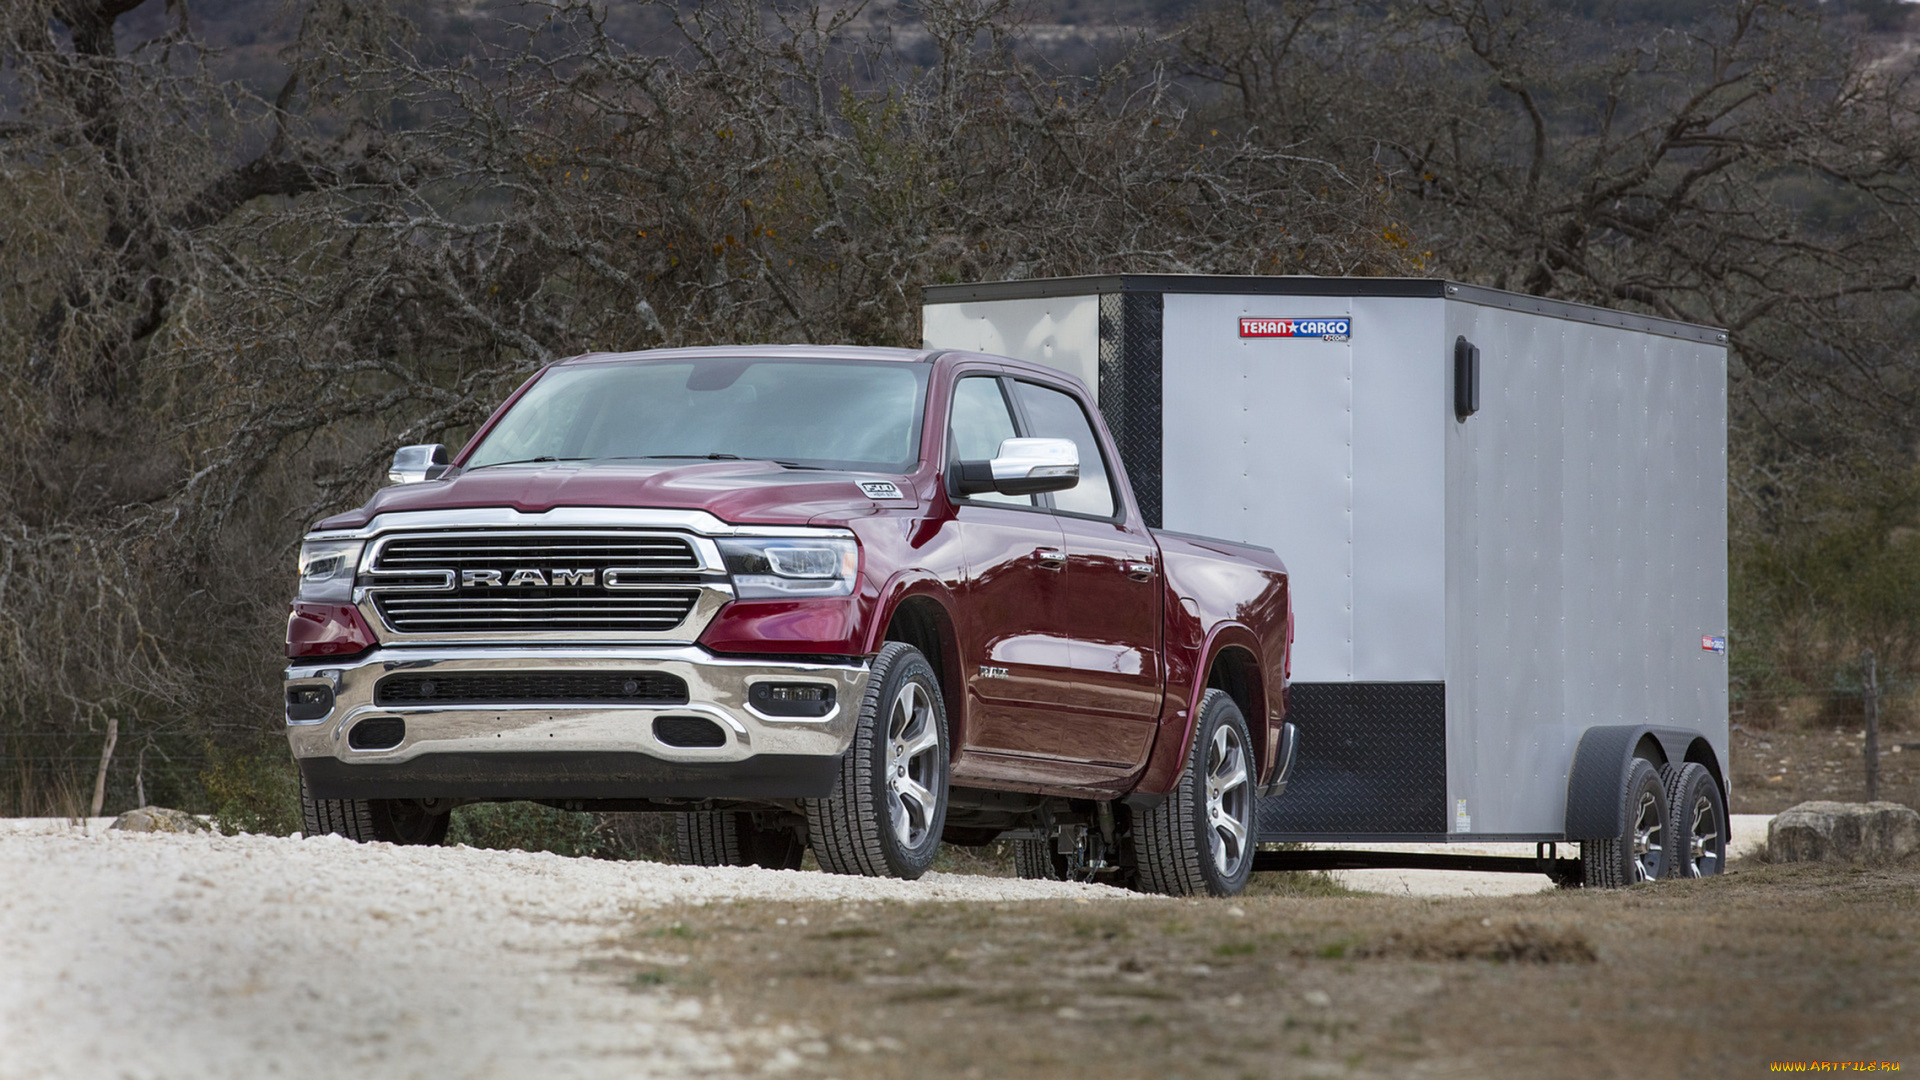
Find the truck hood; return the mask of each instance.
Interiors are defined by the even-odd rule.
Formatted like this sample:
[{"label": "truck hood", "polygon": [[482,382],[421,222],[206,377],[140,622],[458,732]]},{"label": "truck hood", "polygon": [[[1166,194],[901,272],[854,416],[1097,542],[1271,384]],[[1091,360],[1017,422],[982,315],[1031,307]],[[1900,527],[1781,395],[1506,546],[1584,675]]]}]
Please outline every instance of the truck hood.
[{"label": "truck hood", "polygon": [[691,463],[562,463],[489,467],[442,480],[384,488],[359,509],[324,520],[317,529],[359,528],[381,513],[505,507],[524,513],[541,513],[559,507],[643,508],[705,511],[731,524],[824,524],[870,515],[886,509],[918,507],[915,490],[905,476],[793,469],[762,461],[703,461]]}]

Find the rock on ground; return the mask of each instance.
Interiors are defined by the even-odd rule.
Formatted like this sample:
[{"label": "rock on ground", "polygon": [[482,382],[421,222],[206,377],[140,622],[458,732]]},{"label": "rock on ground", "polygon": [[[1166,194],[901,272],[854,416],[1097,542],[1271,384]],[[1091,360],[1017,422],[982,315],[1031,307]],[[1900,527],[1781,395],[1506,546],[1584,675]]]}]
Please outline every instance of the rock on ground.
[{"label": "rock on ground", "polygon": [[1773,862],[1834,861],[1881,861],[1901,858],[1920,850],[1920,812],[1893,802],[1851,803],[1811,801],[1790,808],[1773,818],[1768,831],[1768,859]]},{"label": "rock on ground", "polygon": [[207,822],[183,811],[155,806],[146,806],[120,814],[109,828],[133,832],[150,832],[183,833],[208,831],[210,827]]}]

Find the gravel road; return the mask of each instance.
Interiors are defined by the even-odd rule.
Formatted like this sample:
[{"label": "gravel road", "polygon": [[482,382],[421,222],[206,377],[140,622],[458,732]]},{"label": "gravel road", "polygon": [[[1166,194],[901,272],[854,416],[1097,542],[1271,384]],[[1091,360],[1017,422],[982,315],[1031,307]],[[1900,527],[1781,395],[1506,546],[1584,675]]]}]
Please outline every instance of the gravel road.
[{"label": "gravel road", "polygon": [[1131,895],[1103,887],[934,874],[914,883],[751,869],[704,869],[464,848],[406,848],[322,838],[145,834],[9,821],[0,837],[0,1080],[51,1078],[462,1077],[664,1077],[762,1075],[793,1064],[807,1033],[758,1027],[725,1014],[725,1003],[628,985],[620,972],[677,962],[669,942],[651,954],[618,941],[635,912],[659,905],[769,899],[908,902],[1069,898],[1121,900]]}]

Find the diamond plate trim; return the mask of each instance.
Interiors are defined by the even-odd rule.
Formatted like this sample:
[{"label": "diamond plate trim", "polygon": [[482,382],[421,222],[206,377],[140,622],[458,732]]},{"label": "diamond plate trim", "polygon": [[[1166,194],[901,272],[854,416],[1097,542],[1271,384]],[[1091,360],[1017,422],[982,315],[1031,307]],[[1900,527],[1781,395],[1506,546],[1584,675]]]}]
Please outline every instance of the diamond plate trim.
[{"label": "diamond plate trim", "polygon": [[1099,405],[1146,524],[1157,529],[1162,523],[1162,379],[1163,297],[1156,293],[1113,293],[1099,296]]},{"label": "diamond plate trim", "polygon": [[1257,810],[1260,841],[1284,841],[1303,834],[1446,834],[1445,683],[1294,683],[1290,686],[1288,720],[1298,725],[1299,747],[1293,776],[1284,794],[1261,801]]}]

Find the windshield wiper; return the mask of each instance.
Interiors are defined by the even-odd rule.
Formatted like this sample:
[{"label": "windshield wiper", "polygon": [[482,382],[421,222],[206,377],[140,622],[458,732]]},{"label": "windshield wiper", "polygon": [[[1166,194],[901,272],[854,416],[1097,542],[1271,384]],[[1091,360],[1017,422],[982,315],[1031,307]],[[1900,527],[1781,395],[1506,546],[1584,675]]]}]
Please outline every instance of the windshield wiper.
[{"label": "windshield wiper", "polygon": [[660,454],[617,456],[599,460],[651,460],[660,459],[723,460],[743,460],[740,455],[723,452],[715,452],[702,454]]},{"label": "windshield wiper", "polygon": [[559,458],[549,455],[543,455],[530,458],[488,463],[476,466],[470,466],[468,470],[531,463],[549,463],[563,461],[580,461],[589,459],[578,457]]},{"label": "windshield wiper", "polygon": [[[644,455],[606,459],[602,460],[668,459],[715,460],[747,460],[736,454],[721,452],[715,452],[704,454],[666,454]],[[766,460],[789,469],[802,470],[825,471],[825,466],[810,465],[782,459],[754,459]]]}]

